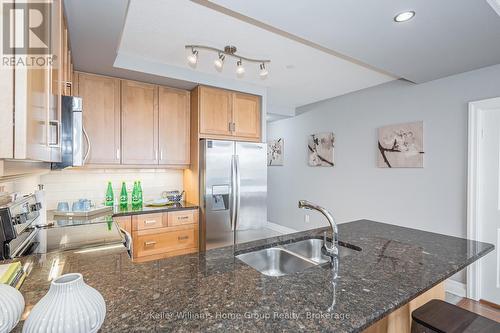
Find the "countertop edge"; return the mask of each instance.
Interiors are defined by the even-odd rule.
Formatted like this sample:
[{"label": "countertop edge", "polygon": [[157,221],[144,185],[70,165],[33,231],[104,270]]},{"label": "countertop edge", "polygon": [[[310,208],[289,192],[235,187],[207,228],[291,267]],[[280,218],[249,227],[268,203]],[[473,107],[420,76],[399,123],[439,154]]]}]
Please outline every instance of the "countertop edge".
[{"label": "countertop edge", "polygon": [[161,207],[151,207],[148,209],[144,210],[140,210],[132,211],[134,210],[129,211],[129,210],[121,212],[122,211],[114,212],[113,211],[112,217],[119,217],[128,216],[141,215],[157,213],[168,212],[179,211],[190,210],[194,210],[199,209],[199,206],[195,205],[185,205],[187,206],[177,207],[167,207],[169,206]]}]

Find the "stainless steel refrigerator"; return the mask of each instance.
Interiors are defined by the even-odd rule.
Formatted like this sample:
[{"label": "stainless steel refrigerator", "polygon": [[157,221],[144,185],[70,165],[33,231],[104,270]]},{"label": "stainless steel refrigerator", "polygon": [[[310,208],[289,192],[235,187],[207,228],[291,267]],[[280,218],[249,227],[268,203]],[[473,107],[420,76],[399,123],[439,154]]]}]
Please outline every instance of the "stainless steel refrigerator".
[{"label": "stainless steel refrigerator", "polygon": [[266,162],[267,156],[267,146],[262,143],[257,143],[211,140],[200,140],[200,188],[201,218],[206,230],[206,248],[208,249],[230,245],[252,240],[259,237],[259,230],[263,228],[267,220],[267,166]]}]

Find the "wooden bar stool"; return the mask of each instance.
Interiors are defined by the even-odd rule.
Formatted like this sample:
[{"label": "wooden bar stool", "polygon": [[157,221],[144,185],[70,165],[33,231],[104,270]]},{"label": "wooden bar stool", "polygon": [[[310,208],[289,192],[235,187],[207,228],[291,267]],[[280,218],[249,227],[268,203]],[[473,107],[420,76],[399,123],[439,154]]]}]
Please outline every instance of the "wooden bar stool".
[{"label": "wooden bar stool", "polygon": [[412,333],[432,333],[436,332],[443,333],[459,333],[463,332],[472,333],[500,333],[500,324],[494,321],[441,300],[433,299],[412,312]]}]

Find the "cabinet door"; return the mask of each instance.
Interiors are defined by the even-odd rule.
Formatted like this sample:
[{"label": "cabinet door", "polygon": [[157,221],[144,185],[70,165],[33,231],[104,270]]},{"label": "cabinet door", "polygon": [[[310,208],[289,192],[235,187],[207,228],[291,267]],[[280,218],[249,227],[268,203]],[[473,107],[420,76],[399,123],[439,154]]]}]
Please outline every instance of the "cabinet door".
[{"label": "cabinet door", "polygon": [[259,96],[237,93],[233,93],[233,116],[234,130],[233,135],[239,137],[260,139],[260,129],[261,125],[260,112],[260,100]]},{"label": "cabinet door", "polygon": [[49,127],[48,132],[49,138],[50,160],[56,162],[61,162],[61,111],[61,98],[63,86],[62,81],[62,23],[63,15],[61,1],[54,1],[52,5],[51,27],[50,25],[51,32],[50,36],[51,38],[52,52],[55,58],[49,68],[50,81],[49,110]]},{"label": "cabinet door", "polygon": [[199,117],[200,125],[199,123],[200,134],[204,134],[227,135],[231,135],[230,127],[231,119],[231,93],[227,91],[223,90],[205,87],[200,87],[200,103],[199,110],[200,114]]},{"label": "cabinet door", "polygon": [[122,157],[122,164],[158,164],[158,91],[157,86],[148,84],[125,80],[122,80]]},{"label": "cabinet door", "polygon": [[78,95],[83,99],[83,125],[89,138],[90,144],[90,151],[86,164],[120,164],[120,80],[113,78],[89,74],[78,73]]},{"label": "cabinet door", "polygon": [[159,87],[158,107],[159,109],[159,152],[160,150],[159,164],[183,164],[185,165],[190,163],[190,106],[190,95],[188,91],[173,89],[165,87]]}]

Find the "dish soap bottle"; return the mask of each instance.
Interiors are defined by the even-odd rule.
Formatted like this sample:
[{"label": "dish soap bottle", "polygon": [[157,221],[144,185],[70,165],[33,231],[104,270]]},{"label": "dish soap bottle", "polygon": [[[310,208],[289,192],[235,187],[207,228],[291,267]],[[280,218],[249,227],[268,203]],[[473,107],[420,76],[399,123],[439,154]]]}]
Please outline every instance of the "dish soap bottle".
[{"label": "dish soap bottle", "polygon": [[128,195],[125,182],[122,182],[122,184],[120,196],[120,208],[124,209],[124,208],[126,209],[128,205]]},{"label": "dish soap bottle", "polygon": [[105,206],[113,206],[114,204],[114,195],[111,182],[109,180],[108,182],[107,189],[105,197]]}]

